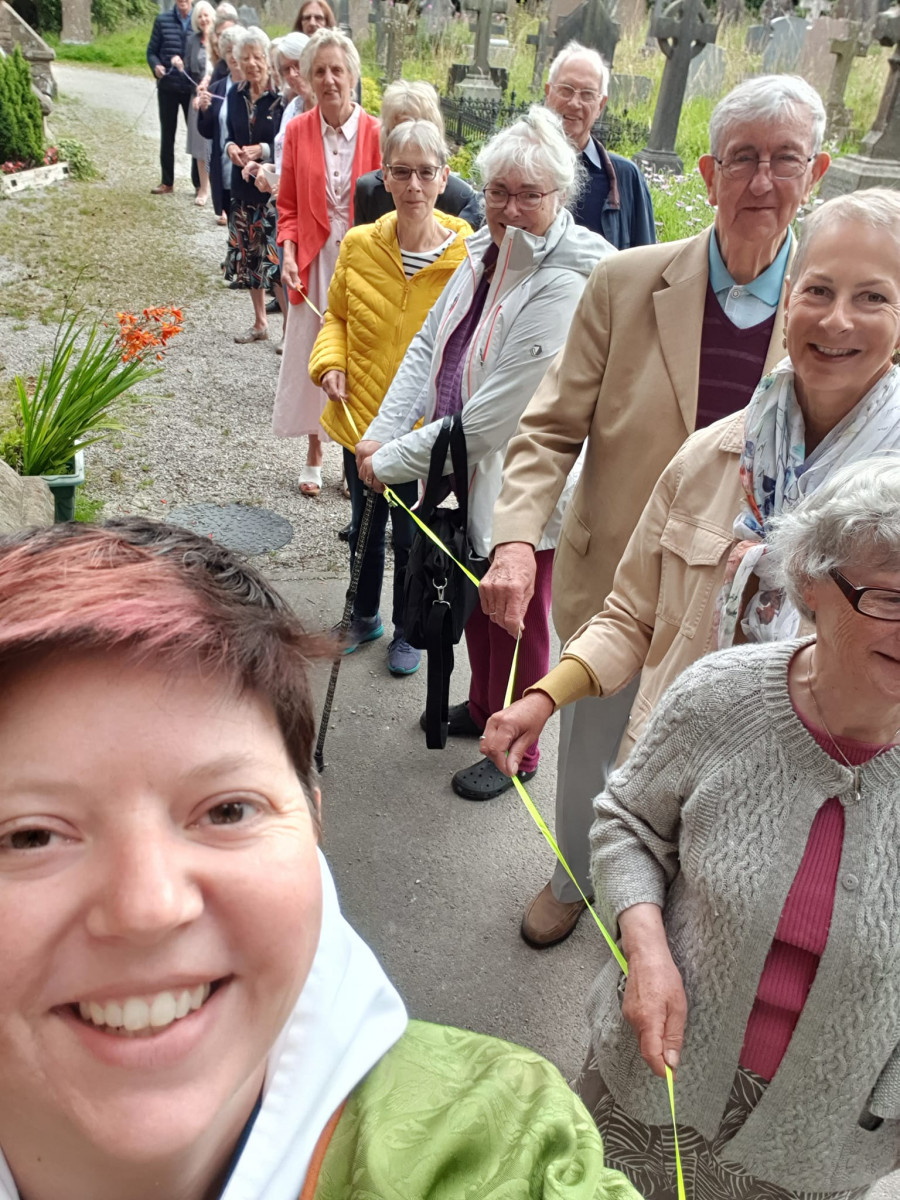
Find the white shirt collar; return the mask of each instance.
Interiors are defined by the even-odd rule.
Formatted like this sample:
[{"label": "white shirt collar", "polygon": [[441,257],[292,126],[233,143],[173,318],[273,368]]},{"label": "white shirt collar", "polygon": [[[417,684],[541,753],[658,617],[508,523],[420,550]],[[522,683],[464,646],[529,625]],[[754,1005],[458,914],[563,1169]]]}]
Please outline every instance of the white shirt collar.
[{"label": "white shirt collar", "polygon": [[603,166],[597,146],[592,136],[589,136],[588,141],[582,153],[598,168],[602,170]]},{"label": "white shirt collar", "polygon": [[350,117],[342,126],[336,128],[328,125],[323,116],[320,107],[320,125],[323,138],[330,132],[332,136],[343,136],[345,140],[350,141],[356,136],[360,117],[360,106],[354,102]]}]

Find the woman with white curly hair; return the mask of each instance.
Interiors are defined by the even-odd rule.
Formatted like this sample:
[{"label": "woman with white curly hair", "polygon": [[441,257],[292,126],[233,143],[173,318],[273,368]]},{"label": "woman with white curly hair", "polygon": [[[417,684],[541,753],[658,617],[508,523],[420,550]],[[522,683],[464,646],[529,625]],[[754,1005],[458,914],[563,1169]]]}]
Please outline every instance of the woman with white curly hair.
[{"label": "woman with white curly hair", "polygon": [[[486,227],[466,241],[467,259],[458,269],[409,349],[376,417],[356,449],[359,475],[365,485],[378,488],[428,476],[432,445],[446,416],[461,413],[472,480],[469,492],[469,534],[476,552],[485,556],[490,548],[493,506],[499,491],[505,449],[522,413],[549,364],[564,343],[572,315],[594,265],[614,249],[603,238],[577,225],[565,204],[575,196],[580,181],[575,152],[566,139],[558,116],[535,105],[526,115],[485,144],[475,164],[484,185]],[[467,622],[466,637],[472,672],[469,700],[450,709],[450,733],[479,734],[490,715],[501,708],[516,641],[478,609]],[[549,665],[549,609],[552,560],[560,523],[555,523],[539,546],[537,583],[521,642],[517,688],[529,687]],[[453,776],[454,791],[468,800],[490,800],[511,786],[511,781],[486,758]],[[536,741],[523,757],[518,774],[525,780],[534,776],[540,755]]]}]

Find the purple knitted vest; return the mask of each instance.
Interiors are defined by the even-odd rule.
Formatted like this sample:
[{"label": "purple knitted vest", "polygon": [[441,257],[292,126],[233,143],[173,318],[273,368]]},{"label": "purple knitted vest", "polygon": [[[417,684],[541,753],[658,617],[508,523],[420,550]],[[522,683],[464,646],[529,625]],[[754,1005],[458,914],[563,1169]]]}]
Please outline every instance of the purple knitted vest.
[{"label": "purple knitted vest", "polygon": [[775,321],[775,314],[763,322],[746,329],[739,328],[726,316],[711,286],[708,283],[702,331],[696,429],[701,429],[747,405],[762,374]]}]

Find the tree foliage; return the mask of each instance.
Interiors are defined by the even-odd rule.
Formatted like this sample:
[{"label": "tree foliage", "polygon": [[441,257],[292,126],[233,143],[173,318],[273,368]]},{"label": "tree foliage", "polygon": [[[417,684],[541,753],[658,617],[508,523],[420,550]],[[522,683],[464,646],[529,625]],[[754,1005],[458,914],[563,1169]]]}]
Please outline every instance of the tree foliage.
[{"label": "tree foliage", "polygon": [[32,81],[30,67],[17,46],[12,55],[0,60],[0,161],[40,162],[43,154],[43,120],[40,103],[31,86]]},{"label": "tree foliage", "polygon": [[[131,22],[138,21],[150,21],[160,11],[155,0],[91,0],[91,14],[93,25],[102,32],[112,32]],[[61,30],[61,0],[13,0],[12,6],[37,32],[58,34]]]}]

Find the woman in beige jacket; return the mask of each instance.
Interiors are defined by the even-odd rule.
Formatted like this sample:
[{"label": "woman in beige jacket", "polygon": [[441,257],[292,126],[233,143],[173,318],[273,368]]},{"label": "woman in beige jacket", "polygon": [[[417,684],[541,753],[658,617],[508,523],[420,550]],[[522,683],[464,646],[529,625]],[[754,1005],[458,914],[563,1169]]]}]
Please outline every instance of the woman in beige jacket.
[{"label": "woman in beige jacket", "polygon": [[775,641],[797,632],[780,624],[776,593],[768,589],[772,566],[764,553],[769,521],[824,481],[836,468],[879,449],[900,447],[900,367],[892,365],[900,340],[900,196],[886,189],[874,189],[829,201],[806,220],[788,288],[785,343],[790,356],[761,381],[748,408],[690,437],[661,476],[621,561],[604,608],[569,639],[560,663],[518,702],[489,720],[481,749],[504,771],[515,772],[522,748],[535,739],[554,710],[588,695],[610,696],[640,674],[641,683],[618,758],[624,760],[660,695],[685,667],[708,652],[741,641]]}]

